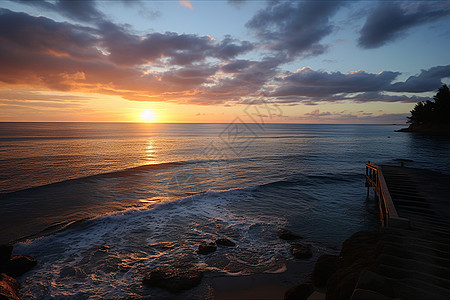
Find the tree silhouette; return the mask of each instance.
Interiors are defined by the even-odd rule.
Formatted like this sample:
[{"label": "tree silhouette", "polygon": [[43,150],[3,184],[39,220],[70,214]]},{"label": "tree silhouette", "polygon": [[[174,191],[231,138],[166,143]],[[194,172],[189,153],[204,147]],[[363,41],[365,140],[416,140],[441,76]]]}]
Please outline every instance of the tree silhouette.
[{"label": "tree silhouette", "polygon": [[438,92],[433,98],[434,102],[432,101],[424,101],[417,103],[413,110],[411,112],[411,116],[407,118],[409,123],[416,125],[443,124],[450,124],[450,91],[447,85],[443,85],[438,91]]}]

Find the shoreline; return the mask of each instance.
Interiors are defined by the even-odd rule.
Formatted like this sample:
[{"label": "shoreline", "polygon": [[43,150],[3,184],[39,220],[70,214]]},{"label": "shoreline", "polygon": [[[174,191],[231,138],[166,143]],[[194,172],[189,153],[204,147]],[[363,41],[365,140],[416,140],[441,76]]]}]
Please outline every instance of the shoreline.
[{"label": "shoreline", "polygon": [[230,276],[218,274],[210,278],[207,274],[204,282],[213,288],[214,292],[214,299],[264,299],[283,299],[286,292],[291,288],[303,282],[310,281],[310,275],[314,268],[316,261],[320,255],[317,255],[312,258],[304,261],[298,260],[287,262],[286,267],[286,271],[279,273],[265,273],[237,276]]},{"label": "shoreline", "polygon": [[395,131],[397,132],[410,132],[423,134],[432,135],[437,135],[450,136],[450,123],[448,124],[412,124],[410,125],[406,128],[402,128],[398,130]]}]

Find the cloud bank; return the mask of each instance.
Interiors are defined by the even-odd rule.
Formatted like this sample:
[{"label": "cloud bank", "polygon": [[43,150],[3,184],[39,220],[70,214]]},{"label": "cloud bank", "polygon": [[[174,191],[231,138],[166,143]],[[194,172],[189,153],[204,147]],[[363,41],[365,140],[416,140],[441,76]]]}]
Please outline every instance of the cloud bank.
[{"label": "cloud bank", "polygon": [[302,56],[323,54],[327,50],[328,46],[320,43],[323,38],[332,33],[333,27],[329,20],[337,11],[342,4],[340,1],[327,2],[325,6],[323,2],[317,1],[311,1],[293,2],[281,1],[279,2],[270,2],[267,8],[259,11],[246,25],[249,29],[253,30],[255,34],[265,45],[269,50],[284,51],[291,56],[304,55]]},{"label": "cloud bank", "polygon": [[[376,74],[360,70],[348,73],[330,72],[303,67],[294,72],[282,71],[281,66],[307,56],[317,56],[326,52],[330,46],[323,41],[339,28],[331,20],[347,2],[335,1],[325,3],[314,1],[282,1],[270,2],[247,22],[246,27],[258,38],[256,42],[239,40],[229,36],[216,40],[207,35],[190,34],[171,32],[157,32],[138,34],[128,27],[116,24],[107,18],[98,8],[95,1],[33,1],[19,2],[56,12],[83,25],[55,21],[44,16],[39,17],[0,8],[0,82],[3,86],[67,92],[72,91],[117,95],[129,100],[142,101],[165,101],[205,105],[250,103],[253,98],[264,98],[282,105],[294,105],[299,103],[313,105],[323,102],[351,101],[356,102],[416,102],[426,99],[419,95],[403,95],[407,93],[423,93],[433,91],[441,85],[444,78],[450,77],[450,65],[434,66],[402,81],[397,81],[402,72],[386,70]],[[361,29],[358,43],[361,48],[377,48],[394,41],[413,27],[433,22],[449,16],[449,7],[441,4],[424,2],[413,5],[383,2],[370,12]],[[325,116],[326,112],[313,110],[309,116]],[[244,1],[231,1],[233,5],[241,6]],[[186,5],[192,4],[188,1],[181,1]]]},{"label": "cloud bank", "polygon": [[421,25],[435,22],[443,18],[450,16],[450,9],[449,4],[441,1],[433,2],[420,2],[411,4],[409,3],[382,1],[368,17],[363,27],[360,32],[358,43],[360,47],[368,49],[380,47],[401,37],[406,35],[411,28]]}]

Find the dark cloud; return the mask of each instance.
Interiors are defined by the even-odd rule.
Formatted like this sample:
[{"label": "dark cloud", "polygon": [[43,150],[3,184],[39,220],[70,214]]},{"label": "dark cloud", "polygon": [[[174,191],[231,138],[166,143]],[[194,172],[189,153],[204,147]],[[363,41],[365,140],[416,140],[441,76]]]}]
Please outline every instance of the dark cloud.
[{"label": "dark cloud", "polygon": [[434,91],[443,84],[442,79],[450,76],[450,65],[445,66],[439,66],[433,67],[428,70],[422,70],[420,74],[415,76],[411,76],[404,82],[400,82],[393,84],[389,90],[397,92],[403,92],[418,93],[425,92]]},{"label": "dark cloud", "polygon": [[210,53],[210,55],[218,58],[227,60],[235,57],[240,54],[248,52],[254,48],[253,44],[247,41],[238,42],[236,39],[232,39],[230,36],[226,36]]},{"label": "dark cloud", "polygon": [[50,19],[42,17],[33,17],[27,14],[14,12],[0,8],[0,39],[4,45],[12,48],[12,50],[19,50],[37,53],[46,53],[58,56],[70,56],[82,59],[91,59],[100,57],[100,51],[93,46],[97,39],[94,35],[96,31],[87,27],[78,26],[66,23],[58,23]]},{"label": "dark cloud", "polygon": [[259,11],[245,26],[253,30],[258,38],[270,49],[280,51],[286,51],[290,56],[303,55],[317,55],[327,51],[327,46],[320,44],[321,39],[333,32],[333,27],[328,19],[334,15],[341,5],[339,1],[326,2],[318,1],[304,1],[300,2],[294,1],[282,1],[278,2],[270,2],[267,8]]},{"label": "dark cloud", "polygon": [[306,67],[277,80],[282,84],[271,94],[276,97],[283,96],[291,96],[295,95],[299,96],[316,97],[330,97],[336,94],[343,93],[353,93],[375,91],[382,91],[389,87],[391,83],[400,73],[387,71],[377,74],[372,74],[360,71],[344,74],[339,72],[329,73],[322,71],[315,71],[308,67]]},{"label": "dark cloud", "polygon": [[[293,73],[288,73],[283,77],[276,78],[277,88],[267,94],[275,98],[281,103],[301,103],[309,105],[314,105],[320,102],[324,102],[351,101],[359,103],[368,102],[394,102],[413,103],[430,99],[428,97],[417,95],[404,96],[404,93],[420,93],[433,91],[438,87],[442,85],[442,79],[450,76],[450,66],[440,66],[421,71],[419,75],[409,77],[406,81],[393,83],[393,81],[402,73],[387,71],[376,74],[367,73],[363,71],[358,71],[344,74],[339,72],[330,73],[322,71],[315,71],[308,67],[300,69]],[[398,94],[388,92],[402,93]]]},{"label": "dark cloud", "polygon": [[[11,87],[31,87],[40,90],[91,92],[120,96],[125,99],[144,101],[168,101],[199,104],[250,103],[256,98],[273,100],[282,105],[294,105],[300,103],[314,105],[322,101],[402,101],[411,102],[424,100],[419,97],[405,97],[394,93],[430,91],[441,85],[442,78],[450,76],[450,66],[434,67],[408,79],[404,82],[392,83],[401,73],[388,71],[376,74],[360,71],[348,73],[315,71],[307,67],[294,72],[281,73],[280,66],[292,61],[292,53],[305,53],[313,49],[320,39],[304,48],[292,48],[255,60],[239,59],[239,55],[252,51],[255,46],[249,42],[236,40],[229,36],[216,41],[212,37],[170,32],[139,35],[107,20],[98,21],[94,26],[81,26],[3,9],[0,9],[0,82]],[[280,7],[298,8],[297,14],[307,14],[298,7],[315,7],[313,3],[278,2],[270,7],[277,12],[286,14],[286,21],[282,25],[274,27],[275,17],[264,26],[268,36],[283,28],[293,31],[296,23],[300,28],[304,21],[291,20],[291,12]],[[277,41],[287,42],[284,32]],[[315,28],[327,28],[332,25],[326,23]],[[331,15],[330,7],[322,16]],[[254,22],[264,22],[255,17]]]},{"label": "dark cloud", "polygon": [[217,84],[207,89],[206,97],[210,97],[224,101],[234,101],[244,103],[246,98],[258,97],[264,94],[264,86],[273,79],[279,72],[278,66],[287,61],[286,57],[282,55],[277,56],[263,58],[261,61],[253,61],[241,60],[233,61],[223,67],[226,73],[231,73],[232,77],[221,78]]},{"label": "dark cloud", "polygon": [[54,11],[73,20],[79,21],[90,22],[96,22],[101,20],[105,18],[104,14],[97,9],[95,1],[91,0],[59,0],[55,1],[35,0],[31,1],[23,0],[17,0],[14,2],[17,2],[41,8],[45,10],[49,10]]},{"label": "dark cloud", "polygon": [[[62,91],[77,90],[115,94],[131,99],[148,100],[158,94],[170,95],[173,100],[188,94],[204,94],[214,82],[214,75],[219,69],[219,63],[205,62],[209,59],[226,60],[234,60],[237,55],[249,51],[253,48],[252,44],[235,40],[228,36],[221,41],[217,41],[207,36],[201,36],[168,32],[148,34],[144,36],[138,36],[108,21],[103,21],[95,28],[62,23],[43,17],[34,17],[27,14],[14,12],[4,9],[0,10],[0,81],[9,84],[22,84],[48,88]],[[264,84],[261,74],[266,70],[270,74],[274,74],[267,62],[259,62],[261,69],[251,69],[260,73],[251,78],[251,73],[242,74],[260,85]]]},{"label": "dark cloud", "polygon": [[109,57],[114,63],[126,65],[137,65],[155,61],[165,58],[168,64],[183,65],[191,64],[195,62],[203,61],[209,57],[221,59],[231,59],[239,55],[247,52],[253,49],[253,45],[249,42],[244,41],[242,42],[235,40],[228,36],[221,41],[216,41],[210,37],[191,34],[178,34],[173,32],[159,33],[153,33],[142,36],[137,36],[110,22],[104,22],[98,26],[102,35],[100,45],[110,53]]},{"label": "dark cloud", "polygon": [[366,123],[370,124],[377,123],[384,123],[388,124],[397,123],[405,123],[405,120],[408,114],[405,113],[401,114],[394,114],[382,113],[376,115],[372,113],[365,113],[355,114],[347,111],[335,112],[322,112],[317,109],[309,113],[306,113],[298,119],[305,120],[310,120],[311,118],[318,119],[322,122],[333,122],[340,121],[338,122],[359,123]]},{"label": "dark cloud", "polygon": [[[161,82],[171,85],[175,87],[179,86],[184,90],[194,88],[199,88],[202,84],[207,83],[213,82],[211,77],[216,73],[218,67],[205,65],[203,66],[193,66],[187,67],[180,69],[171,70],[163,73],[161,77]],[[170,89],[174,91],[174,88]]]},{"label": "dark cloud", "polygon": [[253,61],[247,60],[235,60],[230,62],[229,62],[222,66],[221,70],[226,73],[238,73],[242,72],[246,69],[257,62]]},{"label": "dark cloud", "polygon": [[442,18],[450,16],[450,7],[444,2],[421,2],[411,5],[411,3],[391,2],[382,1],[378,6],[368,17],[363,27],[360,32],[360,36],[358,40],[359,46],[366,49],[373,48],[377,48],[402,36],[406,35],[408,30],[413,27],[423,24],[433,22]]},{"label": "dark cloud", "polygon": [[330,100],[339,101],[345,100],[348,101],[352,101],[357,103],[374,102],[394,102],[411,103],[415,103],[421,101],[429,100],[429,97],[417,96],[393,95],[389,95],[379,92],[363,92],[356,95],[350,96],[346,95],[334,96],[330,98]]}]

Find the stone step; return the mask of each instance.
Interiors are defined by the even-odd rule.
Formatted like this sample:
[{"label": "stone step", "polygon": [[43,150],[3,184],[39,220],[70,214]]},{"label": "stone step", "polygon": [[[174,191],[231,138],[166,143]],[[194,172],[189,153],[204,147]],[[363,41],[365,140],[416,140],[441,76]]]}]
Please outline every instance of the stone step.
[{"label": "stone step", "polygon": [[411,280],[412,279],[418,280],[425,284],[431,285],[437,288],[444,290],[448,293],[450,293],[450,280],[430,274],[421,272],[417,270],[406,269],[382,264],[377,266],[376,271],[377,273],[387,277],[400,280],[405,279]]},{"label": "stone step", "polygon": [[445,278],[450,278],[450,267],[447,268],[438,264],[433,264],[426,262],[421,261],[412,259],[406,259],[391,255],[385,254],[381,254],[377,259],[378,263],[404,269],[418,270],[423,273],[429,274],[437,277],[447,279]]},{"label": "stone step", "polygon": [[384,296],[384,295],[371,290],[355,289],[351,298],[351,300],[389,300],[392,298],[388,297]]},{"label": "stone step", "polygon": [[397,228],[390,227],[390,228],[385,230],[385,233],[387,233],[400,236],[404,236],[413,238],[417,238],[425,240],[441,242],[442,243],[449,244],[450,242],[450,236],[446,237],[441,234],[442,233],[436,232],[426,231],[424,230],[411,228],[407,229]]},{"label": "stone step", "polygon": [[428,299],[439,300],[450,299],[450,291],[447,289],[429,283],[421,280],[413,279],[405,279],[396,281],[394,287],[401,296],[402,299],[415,300],[423,300]]},{"label": "stone step", "polygon": [[448,223],[440,218],[436,216],[432,216],[414,213],[415,212],[403,212],[409,216],[407,218],[416,222],[425,222],[429,224],[436,224],[434,225],[450,228]]},{"label": "stone step", "polygon": [[408,206],[424,208],[430,208],[430,205],[426,202],[422,201],[418,201],[406,199],[400,199],[396,198],[392,201],[394,201],[394,204],[397,208],[397,205],[402,206]]},{"label": "stone step", "polygon": [[386,233],[382,236],[381,240],[384,241],[396,242],[401,241],[402,243],[404,242],[408,244],[432,244],[436,246],[437,247],[450,247],[450,239],[433,239],[432,236],[428,235],[406,235],[391,233]]},{"label": "stone step", "polygon": [[399,248],[405,248],[405,251],[412,254],[417,253],[426,253],[433,256],[448,259],[450,260],[450,252],[445,250],[443,251],[434,247],[432,243],[428,244],[420,244],[412,243],[404,241],[383,241],[379,243],[382,244],[389,244],[395,246]]},{"label": "stone step", "polygon": [[437,264],[441,266],[446,268],[450,268],[450,259],[443,257],[432,255],[428,255],[430,254],[418,251],[410,251],[406,250],[403,246],[398,246],[390,244],[383,244],[379,249],[379,254],[385,254],[394,256],[406,259],[410,259],[425,262],[431,264]]},{"label": "stone step", "polygon": [[401,213],[415,213],[419,215],[430,217],[434,217],[435,216],[435,212],[432,209],[420,208],[411,207],[409,206],[395,205],[395,201],[394,200],[394,204],[396,208],[398,215],[401,216]]},{"label": "stone step", "polygon": [[427,203],[426,199],[422,197],[412,196],[402,194],[390,193],[391,197],[393,200],[394,201],[409,201],[414,202],[425,203],[430,204],[428,203]]},{"label": "stone step", "polygon": [[415,228],[416,228],[427,231],[432,232],[437,235],[438,233],[442,238],[442,236],[446,236],[450,237],[450,229],[449,229],[446,227],[441,226],[422,221],[417,221],[417,220],[412,222],[412,226]]}]

